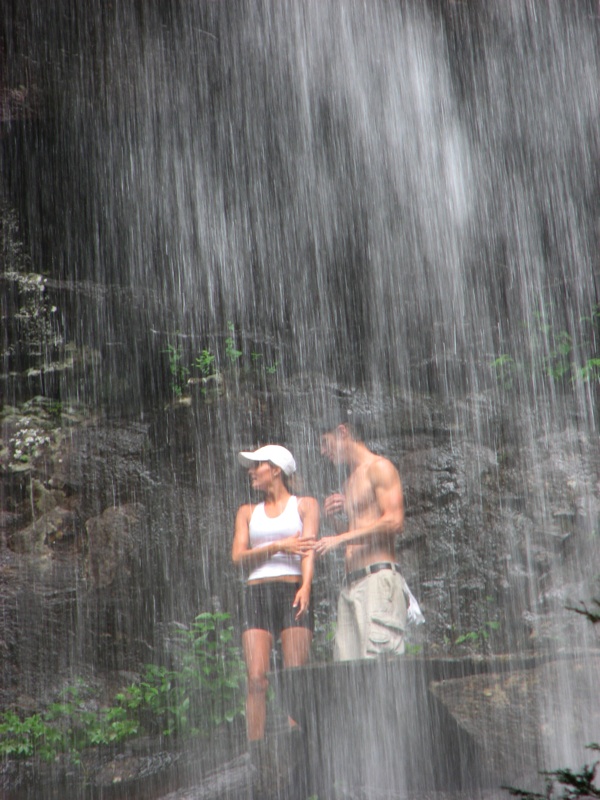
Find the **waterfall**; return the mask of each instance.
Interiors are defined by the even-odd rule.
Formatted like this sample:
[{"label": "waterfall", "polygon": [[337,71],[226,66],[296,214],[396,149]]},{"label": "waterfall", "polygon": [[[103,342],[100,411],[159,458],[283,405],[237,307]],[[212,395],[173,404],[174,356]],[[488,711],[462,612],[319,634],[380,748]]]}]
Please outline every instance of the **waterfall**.
[{"label": "waterfall", "polygon": [[[43,491],[52,493],[79,542],[67,567],[32,565],[11,567],[44,589],[17,603],[21,616],[4,670],[8,683],[39,697],[46,641],[53,670],[70,675],[128,669],[169,656],[171,622],[188,622],[203,609],[225,609],[238,625],[240,584],[229,558],[234,511],[250,494],[235,453],[267,441],[283,442],[294,451],[307,492],[321,498],[339,479],[322,463],[314,421],[321,413],[343,403],[372,416],[371,445],[396,462],[406,490],[407,514],[402,560],[429,622],[414,638],[415,657],[452,658],[469,642],[487,656],[511,655],[520,663],[542,651],[561,697],[537,692],[536,712],[555,737],[529,730],[523,746],[531,755],[513,774],[582,763],[600,713],[592,701],[577,732],[582,700],[572,682],[574,658],[584,687],[593,685],[594,627],[566,608],[598,596],[600,317],[598,249],[600,200],[597,177],[600,162],[598,8],[593,0],[565,3],[380,0],[105,2],[43,4],[9,0],[0,32],[0,150],[2,201],[14,208],[28,255],[14,273],[39,275],[46,291],[35,317],[47,319],[38,348],[24,356],[22,315],[3,338],[3,407],[18,408],[39,395],[62,406],[61,462],[51,486],[38,472],[5,471],[5,496],[18,497],[3,550],[48,556],[48,535],[31,551],[14,532],[41,514]],[[335,558],[318,568],[320,655],[325,658],[342,566]],[[90,538],[105,510],[115,509],[128,542],[90,559]],[[67,631],[54,632],[49,597],[65,582],[73,588],[59,615]],[[13,299],[35,291],[12,281],[5,233],[3,278]],[[6,412],[3,440],[14,457],[18,423]],[[393,786],[378,786],[360,797],[392,797]],[[218,765],[224,751],[211,742],[212,765]],[[378,768],[370,749],[366,767]]]}]

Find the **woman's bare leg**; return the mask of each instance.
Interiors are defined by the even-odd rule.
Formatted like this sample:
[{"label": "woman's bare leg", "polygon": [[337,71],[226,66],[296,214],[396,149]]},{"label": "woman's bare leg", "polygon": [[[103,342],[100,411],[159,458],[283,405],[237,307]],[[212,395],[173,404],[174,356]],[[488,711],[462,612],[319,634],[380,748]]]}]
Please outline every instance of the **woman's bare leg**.
[{"label": "woman's bare leg", "polygon": [[273,637],[269,632],[261,629],[249,629],[242,634],[242,643],[247,672],[246,724],[248,742],[264,739],[266,715],[266,694],[268,686],[267,674],[270,664],[270,657],[273,644]]},{"label": "woman's bare leg", "polygon": [[[309,659],[310,651],[313,635],[309,629],[303,628],[288,628],[283,630],[281,636],[284,667],[286,668],[303,666]],[[297,723],[290,717],[288,719],[291,727],[297,727]]]},{"label": "woman's bare leg", "polygon": [[281,634],[283,658],[284,667],[286,668],[302,666],[307,663],[310,653],[310,648],[313,636],[312,631],[306,628],[297,627],[284,629]]}]

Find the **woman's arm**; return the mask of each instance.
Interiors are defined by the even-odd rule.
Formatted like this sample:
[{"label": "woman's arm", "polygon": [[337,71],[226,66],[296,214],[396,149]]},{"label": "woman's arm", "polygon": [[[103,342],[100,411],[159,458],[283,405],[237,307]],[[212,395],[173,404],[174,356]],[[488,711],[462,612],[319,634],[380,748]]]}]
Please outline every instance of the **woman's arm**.
[{"label": "woman's arm", "polygon": [[313,497],[305,497],[300,499],[298,509],[303,525],[302,538],[311,548],[304,553],[301,563],[302,584],[296,595],[293,606],[297,608],[296,620],[307,611],[309,605],[311,589],[314,572],[314,563],[315,555],[313,546],[318,536],[320,517],[319,504]]}]

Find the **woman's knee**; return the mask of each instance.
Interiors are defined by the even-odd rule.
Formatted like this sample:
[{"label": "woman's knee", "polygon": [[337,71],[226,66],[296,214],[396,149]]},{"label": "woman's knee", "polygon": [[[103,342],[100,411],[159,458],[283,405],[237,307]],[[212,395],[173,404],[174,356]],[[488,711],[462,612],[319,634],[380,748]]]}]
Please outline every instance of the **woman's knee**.
[{"label": "woman's knee", "polygon": [[269,683],[265,674],[254,674],[252,675],[248,675],[247,682],[247,690],[248,694],[256,695],[261,694],[266,694]]}]

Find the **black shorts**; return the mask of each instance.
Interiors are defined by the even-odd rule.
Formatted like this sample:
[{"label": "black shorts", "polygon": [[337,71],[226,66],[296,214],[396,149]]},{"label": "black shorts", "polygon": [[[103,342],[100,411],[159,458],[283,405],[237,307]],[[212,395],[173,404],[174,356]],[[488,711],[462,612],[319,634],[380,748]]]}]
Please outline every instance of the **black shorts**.
[{"label": "black shorts", "polygon": [[272,581],[265,583],[246,585],[243,597],[243,630],[258,629],[269,631],[276,641],[282,630],[290,628],[304,628],[314,631],[314,616],[312,606],[296,621],[295,616],[298,610],[292,606],[300,584],[279,581]]}]

